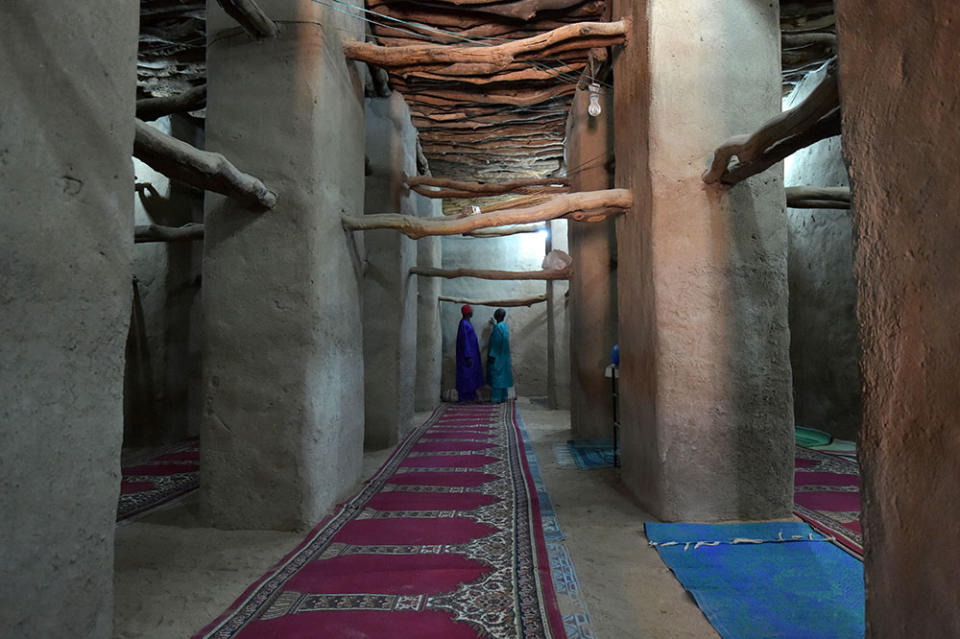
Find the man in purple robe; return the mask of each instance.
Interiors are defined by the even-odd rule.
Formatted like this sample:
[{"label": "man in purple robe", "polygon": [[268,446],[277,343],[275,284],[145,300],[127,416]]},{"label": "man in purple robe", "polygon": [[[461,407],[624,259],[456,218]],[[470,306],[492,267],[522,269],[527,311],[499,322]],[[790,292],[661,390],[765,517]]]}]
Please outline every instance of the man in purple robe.
[{"label": "man in purple robe", "polygon": [[469,305],[464,305],[461,310],[462,314],[457,336],[456,353],[456,386],[458,393],[458,399],[462,402],[477,400],[477,389],[485,383],[480,358],[479,343],[470,320],[473,311]]}]

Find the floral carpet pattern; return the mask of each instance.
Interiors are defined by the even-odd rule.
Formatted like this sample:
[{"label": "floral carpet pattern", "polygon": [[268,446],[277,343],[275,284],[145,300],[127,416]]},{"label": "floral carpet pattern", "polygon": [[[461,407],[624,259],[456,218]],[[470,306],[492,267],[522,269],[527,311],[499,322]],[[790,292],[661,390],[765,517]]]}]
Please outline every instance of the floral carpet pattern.
[{"label": "floral carpet pattern", "polygon": [[859,488],[859,470],[857,462],[841,454],[832,454],[798,446],[796,450],[794,511],[796,515],[821,532],[834,538],[836,542],[859,557],[863,557],[862,532],[859,519],[861,508]]},{"label": "floral carpet pattern", "polygon": [[538,496],[515,407],[512,403],[497,405],[442,405],[424,425],[413,431],[361,491],[316,528],[302,544],[244,593],[226,613],[196,636],[206,639],[308,637],[337,637],[445,639],[501,638],[562,639],[566,636],[554,588]]},{"label": "floral carpet pattern", "polygon": [[118,504],[117,522],[160,505],[197,488],[199,484],[199,438],[191,438],[175,445],[153,453],[148,457],[122,467],[121,491]]}]

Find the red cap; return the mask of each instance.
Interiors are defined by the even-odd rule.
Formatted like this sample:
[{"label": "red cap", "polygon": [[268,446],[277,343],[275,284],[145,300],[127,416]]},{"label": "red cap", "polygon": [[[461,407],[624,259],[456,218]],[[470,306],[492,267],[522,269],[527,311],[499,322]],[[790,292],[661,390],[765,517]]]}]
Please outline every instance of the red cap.
[{"label": "red cap", "polygon": [[467,316],[467,315],[472,313],[472,309],[470,305],[465,305],[461,307],[462,314],[463,316]]}]

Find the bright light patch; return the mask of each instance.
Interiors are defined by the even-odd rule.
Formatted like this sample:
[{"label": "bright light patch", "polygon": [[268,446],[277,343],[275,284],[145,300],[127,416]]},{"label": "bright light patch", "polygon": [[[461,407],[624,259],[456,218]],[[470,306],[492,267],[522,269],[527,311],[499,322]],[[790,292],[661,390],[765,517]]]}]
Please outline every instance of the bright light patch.
[{"label": "bright light patch", "polygon": [[543,229],[532,233],[524,233],[519,235],[520,239],[520,252],[523,258],[542,259],[545,254],[545,243],[548,233],[547,229]]}]

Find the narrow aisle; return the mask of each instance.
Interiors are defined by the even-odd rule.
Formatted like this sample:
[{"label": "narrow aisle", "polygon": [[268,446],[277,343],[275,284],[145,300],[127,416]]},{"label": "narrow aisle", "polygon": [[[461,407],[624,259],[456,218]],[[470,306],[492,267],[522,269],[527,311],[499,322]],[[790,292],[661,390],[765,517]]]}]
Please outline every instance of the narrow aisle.
[{"label": "narrow aisle", "polygon": [[204,638],[307,637],[406,637],[447,639],[564,637],[563,623],[553,586],[534,477],[512,403],[497,405],[443,405],[420,427],[412,431],[363,489],[317,528],[293,552],[243,594],[227,612],[197,635]]},{"label": "narrow aisle", "polygon": [[599,639],[716,639],[718,635],[692,599],[649,545],[642,525],[653,518],[634,502],[618,479],[614,468],[579,470],[574,466],[558,462],[553,450],[570,438],[569,411],[550,410],[535,401],[519,400],[520,410],[541,470],[579,582],[579,591],[590,614],[593,635]]}]

